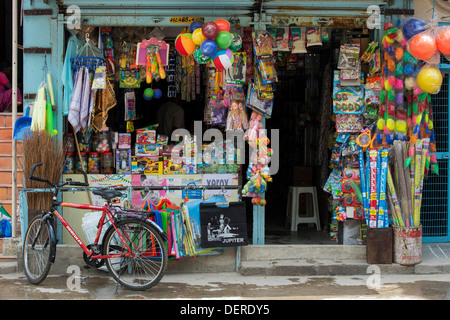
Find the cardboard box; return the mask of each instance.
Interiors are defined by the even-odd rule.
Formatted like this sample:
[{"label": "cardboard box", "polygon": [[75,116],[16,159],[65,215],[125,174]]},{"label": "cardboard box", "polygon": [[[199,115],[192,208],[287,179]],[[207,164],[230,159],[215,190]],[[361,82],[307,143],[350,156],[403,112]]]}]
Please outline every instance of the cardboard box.
[{"label": "cardboard box", "polygon": [[135,146],[135,155],[138,156],[158,157],[160,154],[160,148],[158,144],[153,144],[155,143],[150,144],[146,143],[136,143]]},{"label": "cardboard box", "polygon": [[179,160],[178,161],[174,161],[171,157],[164,157],[163,160],[163,170],[164,174],[183,174],[185,173],[185,169],[183,165],[183,161]]},{"label": "cardboard box", "polygon": [[133,156],[132,159],[132,174],[162,174],[163,172],[163,165],[162,161],[159,160],[159,157],[141,157]]},{"label": "cardboard box", "polygon": [[132,166],[131,149],[117,149],[116,152],[116,173],[121,174],[131,174],[132,170]]},{"label": "cardboard box", "polygon": [[156,131],[154,130],[153,130],[140,129],[136,130],[136,143],[148,143],[152,144],[156,143]]}]

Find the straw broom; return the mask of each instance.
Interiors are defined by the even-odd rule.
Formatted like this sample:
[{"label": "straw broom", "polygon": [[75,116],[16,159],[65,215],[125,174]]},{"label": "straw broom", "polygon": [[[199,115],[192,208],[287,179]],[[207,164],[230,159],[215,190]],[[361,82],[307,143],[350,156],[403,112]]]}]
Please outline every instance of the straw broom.
[{"label": "straw broom", "polygon": [[[32,132],[25,137],[23,145],[24,151],[24,160],[23,171],[25,176],[25,180],[24,184],[26,188],[50,188],[47,184],[42,182],[30,180],[28,178],[31,172],[32,166],[41,161],[42,165],[36,168],[33,175],[44,178],[53,183],[58,183],[62,175],[65,159],[64,147],[59,143],[56,137],[52,137],[44,131],[41,132]],[[36,193],[28,192],[27,197],[29,210],[45,210],[51,207],[53,193],[37,192]]]}]

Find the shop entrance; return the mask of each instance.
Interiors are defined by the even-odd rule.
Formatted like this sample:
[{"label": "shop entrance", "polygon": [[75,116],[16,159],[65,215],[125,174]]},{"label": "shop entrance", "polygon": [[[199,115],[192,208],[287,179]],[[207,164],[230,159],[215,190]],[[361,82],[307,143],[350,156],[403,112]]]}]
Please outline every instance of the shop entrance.
[{"label": "shop entrance", "polygon": [[[321,46],[307,47],[307,53],[293,57],[288,53],[278,52],[277,67],[278,76],[272,117],[266,120],[267,130],[279,129],[279,170],[269,187],[265,212],[265,244],[340,244],[339,240],[330,235],[330,223],[332,217],[330,195],[322,190],[330,172],[329,165],[331,150],[330,145],[334,139],[335,129],[333,119],[332,97],[333,93],[333,71],[337,69],[340,44],[352,42],[360,43],[362,53],[370,40],[369,31],[362,29],[329,29],[329,41],[323,41]],[[288,193],[291,186],[312,187],[316,188],[320,227],[320,231],[314,223],[300,223],[292,232],[291,223]],[[313,217],[313,199],[311,194],[299,194],[299,217]]]}]

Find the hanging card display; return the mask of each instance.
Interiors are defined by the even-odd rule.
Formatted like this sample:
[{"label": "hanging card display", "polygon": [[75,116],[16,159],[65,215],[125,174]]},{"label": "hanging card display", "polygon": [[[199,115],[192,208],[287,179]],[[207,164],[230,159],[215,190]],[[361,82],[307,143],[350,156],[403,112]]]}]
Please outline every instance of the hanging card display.
[{"label": "hanging card display", "polygon": [[340,73],[339,69],[334,71],[333,86],[333,112],[336,114],[362,114],[364,110],[364,87],[362,81],[360,86],[341,86]]}]

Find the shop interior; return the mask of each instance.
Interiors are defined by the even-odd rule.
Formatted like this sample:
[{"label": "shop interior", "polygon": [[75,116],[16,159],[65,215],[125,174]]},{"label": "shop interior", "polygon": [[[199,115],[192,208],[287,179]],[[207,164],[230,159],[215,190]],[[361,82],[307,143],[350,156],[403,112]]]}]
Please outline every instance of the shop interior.
[{"label": "shop interior", "polygon": [[[268,191],[264,194],[267,201],[265,207],[265,244],[338,244],[337,240],[330,237],[330,223],[331,217],[329,197],[321,188],[329,175],[330,144],[333,140],[334,126],[332,115],[332,73],[336,68],[340,45],[349,42],[360,43],[362,53],[371,40],[367,29],[335,29],[327,28],[327,35],[319,44],[307,47],[306,53],[292,54],[288,51],[277,51],[275,58],[278,81],[274,85],[274,100],[272,116],[264,121],[270,138],[270,129],[279,130],[279,167],[268,186]],[[295,186],[316,186],[320,216],[320,230],[313,224],[300,224],[297,231],[291,231],[287,213],[288,187]],[[133,123],[135,129],[149,126],[156,123],[156,111],[167,99],[165,92],[170,89],[171,83],[166,79],[148,83],[142,81],[140,87],[132,90],[136,93],[136,117]],[[158,37],[172,44],[182,28],[174,27],[159,28],[145,27],[134,28],[128,27],[116,27],[109,30],[112,37],[116,64],[124,45],[136,43],[153,36]],[[189,99],[176,99],[184,111],[185,128],[193,133],[194,121],[203,121],[203,130],[212,127],[204,122],[206,97],[203,88]],[[123,117],[125,112],[124,95],[131,89],[123,89],[115,85],[117,106],[109,111],[106,125],[114,132],[127,132],[127,122]],[[78,39],[86,39],[86,34],[95,46],[101,38],[97,27],[83,28],[77,35]],[[243,197],[247,208],[247,227],[250,243],[252,238],[253,208],[250,198]],[[300,195],[300,215],[308,215],[312,200],[306,195]],[[145,90],[150,87],[154,90],[158,88],[162,90],[164,96],[160,99],[146,99]],[[246,184],[245,172],[247,165],[243,164],[240,171],[241,184]],[[64,133],[72,132],[68,119],[64,117]],[[132,134],[132,145],[136,142]],[[116,72],[116,80],[120,72]],[[67,33],[67,39],[72,35]]]}]

